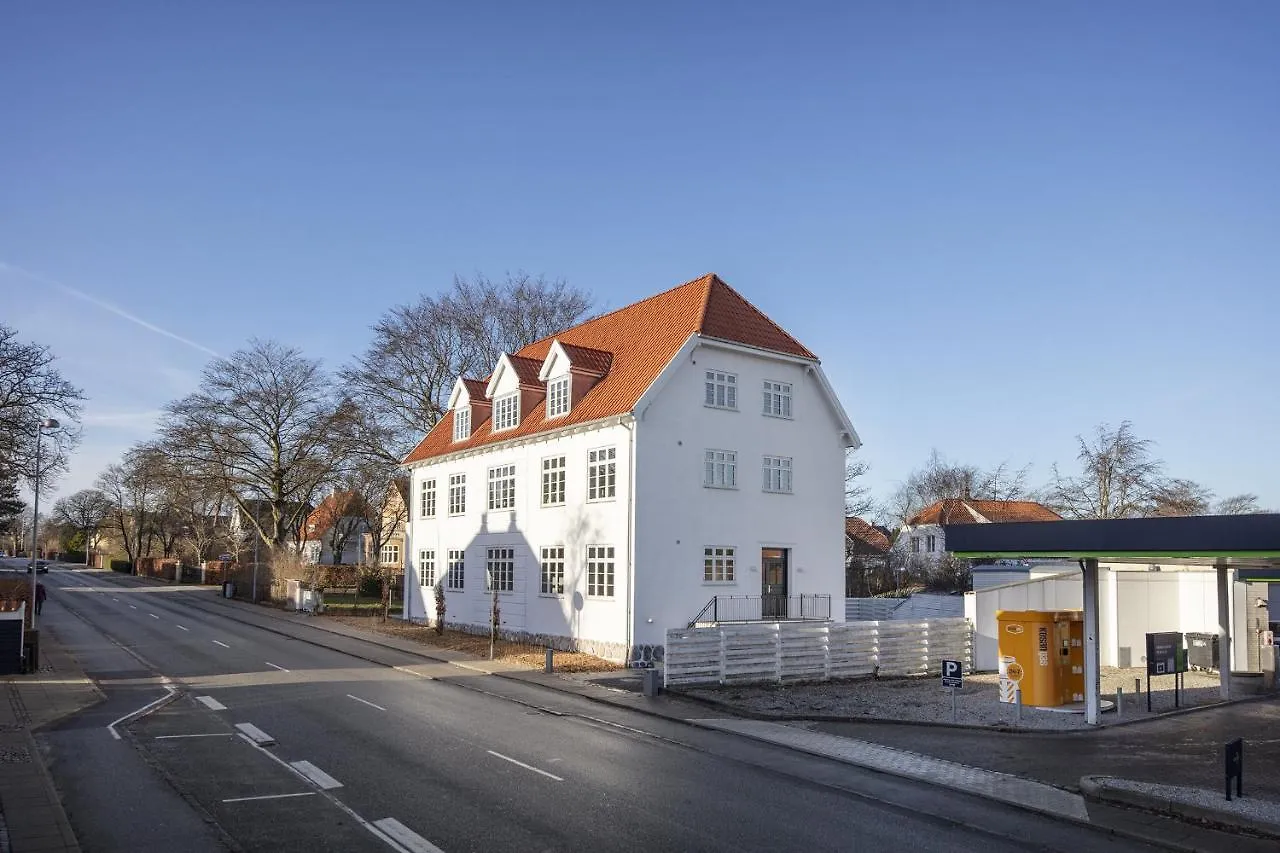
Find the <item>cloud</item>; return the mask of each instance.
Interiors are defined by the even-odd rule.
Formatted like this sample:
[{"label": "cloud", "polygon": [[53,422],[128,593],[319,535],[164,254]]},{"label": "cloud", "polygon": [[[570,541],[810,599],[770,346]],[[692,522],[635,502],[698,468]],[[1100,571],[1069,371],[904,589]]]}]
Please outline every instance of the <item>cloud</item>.
[{"label": "cloud", "polygon": [[219,355],[216,351],[196,342],[148,322],[114,305],[62,283],[4,262],[0,260],[0,271],[5,271],[47,284],[155,333],[179,342],[204,353],[215,357]]}]

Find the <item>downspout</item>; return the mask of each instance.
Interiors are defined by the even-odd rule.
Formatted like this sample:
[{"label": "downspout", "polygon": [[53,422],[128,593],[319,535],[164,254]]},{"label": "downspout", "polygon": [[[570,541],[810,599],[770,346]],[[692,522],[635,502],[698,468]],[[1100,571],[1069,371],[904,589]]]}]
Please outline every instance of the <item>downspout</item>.
[{"label": "downspout", "polygon": [[626,549],[628,565],[627,578],[626,644],[628,663],[632,653],[635,633],[633,623],[635,608],[634,600],[635,590],[634,574],[636,566],[634,548],[635,541],[636,441],[636,421],[633,416],[630,422],[623,424],[629,434],[627,504],[627,538]]}]

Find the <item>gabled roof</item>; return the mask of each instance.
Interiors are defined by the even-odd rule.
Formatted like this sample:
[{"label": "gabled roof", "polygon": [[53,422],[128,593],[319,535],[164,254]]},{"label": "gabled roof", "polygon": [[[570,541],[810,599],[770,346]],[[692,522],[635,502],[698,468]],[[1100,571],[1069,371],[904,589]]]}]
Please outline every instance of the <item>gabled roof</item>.
[{"label": "gabled roof", "polygon": [[907,526],[930,524],[956,525],[989,522],[1027,522],[1060,521],[1062,516],[1036,501],[1008,501],[955,498],[941,500],[922,510],[906,522]]},{"label": "gabled roof", "polygon": [[[520,349],[511,360],[514,368],[518,359],[528,359],[540,367],[555,341],[584,353],[590,363],[607,371],[602,379],[576,403],[568,414],[547,422],[544,405],[522,412],[518,427],[493,435],[488,420],[474,424],[469,439],[452,442],[453,411],[448,412],[405,460],[407,464],[454,452],[628,413],[689,338],[698,335],[816,361],[816,356],[714,274],[709,274],[659,294],[591,320]],[[570,352],[570,358],[576,365],[578,357]]]},{"label": "gabled roof", "polygon": [[304,542],[322,539],[333,525],[345,517],[359,514],[362,510],[360,496],[356,491],[334,492],[323,499],[314,511],[309,514],[304,524],[302,532]]},{"label": "gabled roof", "polygon": [[562,343],[560,344],[574,368],[599,375],[607,374],[612,361],[612,354],[602,350]]},{"label": "gabled roof", "polygon": [[846,517],[846,535],[851,541],[853,553],[868,555],[883,555],[888,553],[890,549],[889,537],[879,529],[859,517]]}]

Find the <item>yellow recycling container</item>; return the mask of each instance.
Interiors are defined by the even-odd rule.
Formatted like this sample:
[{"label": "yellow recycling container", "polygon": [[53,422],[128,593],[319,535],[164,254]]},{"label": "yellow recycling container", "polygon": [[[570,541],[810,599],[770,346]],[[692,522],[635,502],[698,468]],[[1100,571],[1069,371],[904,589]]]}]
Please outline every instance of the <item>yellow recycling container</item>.
[{"label": "yellow recycling container", "polygon": [[1083,621],[1080,611],[997,611],[1000,688],[1000,701],[1010,703],[1017,701],[1016,691],[1021,690],[1021,703],[1032,706],[1053,707],[1083,700]]}]

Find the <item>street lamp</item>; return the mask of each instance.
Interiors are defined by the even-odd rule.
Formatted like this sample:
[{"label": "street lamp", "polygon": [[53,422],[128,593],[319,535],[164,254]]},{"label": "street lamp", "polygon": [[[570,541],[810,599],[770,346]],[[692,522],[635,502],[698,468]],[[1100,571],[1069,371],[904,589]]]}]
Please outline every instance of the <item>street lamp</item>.
[{"label": "street lamp", "polygon": [[39,515],[41,439],[46,430],[55,430],[61,425],[56,419],[46,418],[39,423],[37,430],[37,437],[35,463],[31,571],[31,628],[32,666],[34,670],[38,670],[39,660],[38,628],[36,607],[38,568],[38,541]]}]

